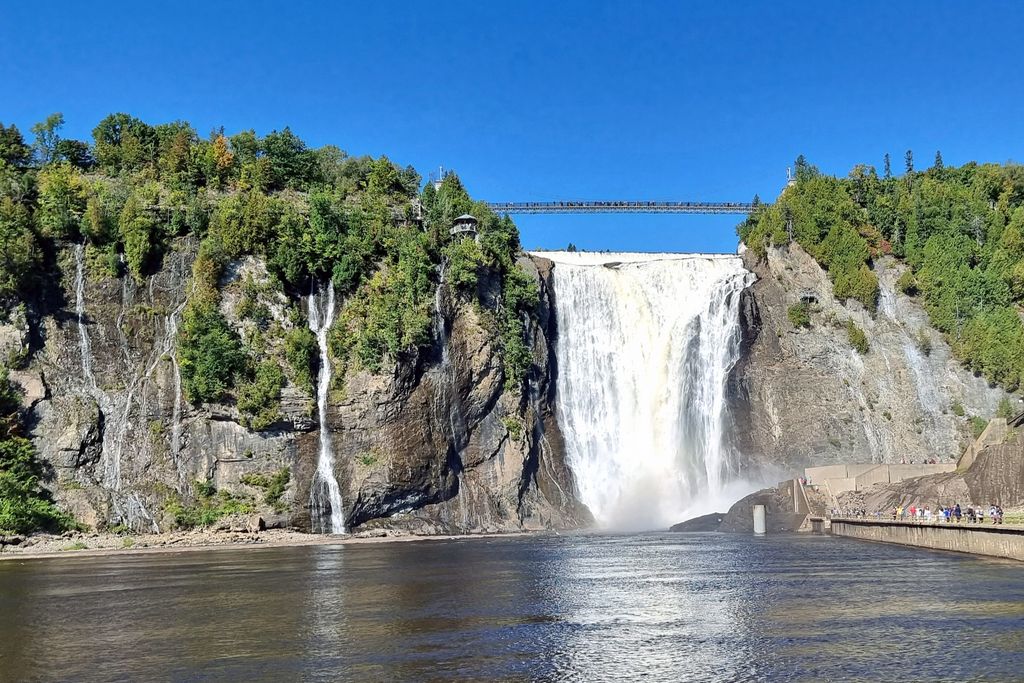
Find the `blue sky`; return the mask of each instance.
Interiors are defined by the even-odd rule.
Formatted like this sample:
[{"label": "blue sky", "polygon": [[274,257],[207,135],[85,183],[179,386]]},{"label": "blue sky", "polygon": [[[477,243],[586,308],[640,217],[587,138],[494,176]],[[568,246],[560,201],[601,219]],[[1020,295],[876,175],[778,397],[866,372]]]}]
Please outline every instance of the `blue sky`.
[{"label": "blue sky", "polygon": [[[826,172],[844,174],[857,162],[880,164],[887,150],[899,169],[905,149],[914,149],[921,168],[941,149],[946,162],[1023,160],[1024,2],[605,2],[598,0],[551,2],[437,2],[353,2],[119,3],[103,8],[86,3],[5,2],[0,24],[0,120],[25,129],[55,110],[66,114],[66,136],[86,138],[97,121],[111,111],[126,111],[153,123],[186,118],[202,133],[222,124],[230,132],[252,127],[261,133],[288,125],[311,145],[334,143],[353,154],[385,154],[426,174],[439,164],[456,169],[475,197],[493,200],[600,199],[748,200],[756,193],[771,200],[784,184],[786,166],[801,152]],[[736,217],[678,216],[538,216],[517,218],[524,246],[555,248],[571,242],[588,249],[734,251]]]}]

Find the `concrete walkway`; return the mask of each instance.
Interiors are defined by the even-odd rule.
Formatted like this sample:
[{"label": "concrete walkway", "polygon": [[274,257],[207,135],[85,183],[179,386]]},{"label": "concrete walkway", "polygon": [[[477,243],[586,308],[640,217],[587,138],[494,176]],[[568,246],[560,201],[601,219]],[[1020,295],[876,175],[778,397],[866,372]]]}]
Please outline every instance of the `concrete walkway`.
[{"label": "concrete walkway", "polygon": [[943,550],[1024,561],[1024,526],[996,524],[942,523],[929,523],[916,521],[861,518],[832,518],[830,531],[834,535],[878,542],[892,543],[938,550]]}]

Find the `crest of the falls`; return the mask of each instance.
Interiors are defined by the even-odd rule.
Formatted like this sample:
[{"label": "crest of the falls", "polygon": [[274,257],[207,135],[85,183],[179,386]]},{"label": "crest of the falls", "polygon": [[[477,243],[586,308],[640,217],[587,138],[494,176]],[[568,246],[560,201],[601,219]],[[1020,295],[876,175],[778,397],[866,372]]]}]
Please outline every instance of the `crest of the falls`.
[{"label": "crest of the falls", "polygon": [[333,282],[329,282],[319,293],[311,292],[308,303],[309,327],[317,337],[320,355],[317,388],[320,445],[316,473],[310,489],[310,509],[312,530],[316,533],[340,534],[345,532],[340,487],[334,472],[334,461],[331,437],[327,421],[327,401],[331,378],[331,367],[328,351],[327,335],[334,319],[335,297]]},{"label": "crest of the falls", "polygon": [[744,269],[739,256],[704,255],[566,252],[544,252],[536,254],[555,263],[552,274],[557,325],[556,351],[558,366],[556,407],[565,436],[568,460],[580,498],[603,526],[633,528],[663,527],[695,512],[724,494],[737,474],[735,459],[723,440],[726,416],[725,385],[729,371],[738,360],[740,335],[738,310],[740,293],[755,277]]}]

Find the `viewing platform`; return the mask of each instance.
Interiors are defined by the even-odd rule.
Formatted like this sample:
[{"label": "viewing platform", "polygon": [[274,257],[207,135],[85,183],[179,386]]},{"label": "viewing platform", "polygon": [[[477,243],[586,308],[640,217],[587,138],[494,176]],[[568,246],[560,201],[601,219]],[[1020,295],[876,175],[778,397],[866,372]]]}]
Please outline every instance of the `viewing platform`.
[{"label": "viewing platform", "polygon": [[932,523],[903,520],[838,517],[831,519],[831,531],[832,535],[870,541],[899,544],[930,549],[966,553],[1024,561],[1024,527],[985,523]]}]

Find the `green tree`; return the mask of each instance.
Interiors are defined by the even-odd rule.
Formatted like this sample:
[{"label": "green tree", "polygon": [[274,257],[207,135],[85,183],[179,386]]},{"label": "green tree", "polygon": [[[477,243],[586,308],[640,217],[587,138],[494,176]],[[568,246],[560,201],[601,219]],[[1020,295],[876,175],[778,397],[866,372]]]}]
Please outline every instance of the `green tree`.
[{"label": "green tree", "polygon": [[61,140],[59,132],[64,123],[64,117],[60,112],[49,115],[44,121],[35,124],[31,127],[31,131],[36,137],[33,147],[38,161],[41,165],[46,165],[57,159],[58,147]]},{"label": "green tree", "polygon": [[40,484],[42,473],[32,442],[21,435],[20,397],[14,386],[9,380],[6,368],[0,366],[0,534],[26,533],[39,530],[60,531],[74,525],[73,519],[57,508]]},{"label": "green tree", "polygon": [[39,268],[39,250],[31,228],[31,215],[25,206],[5,197],[0,200],[0,309],[9,307],[18,293],[23,291],[28,278]]},{"label": "green tree", "polygon": [[158,190],[154,185],[135,192],[125,204],[119,217],[119,232],[123,240],[125,259],[129,270],[136,280],[141,280],[150,272],[161,252],[160,237],[157,223],[152,212],[152,208],[157,200],[152,193]]},{"label": "green tree", "polygon": [[46,235],[61,239],[77,239],[80,233],[87,200],[86,188],[79,171],[66,162],[52,165],[39,173],[39,205],[35,215],[41,230]]},{"label": "green tree", "polygon": [[153,161],[156,155],[157,137],[154,130],[148,125],[136,118],[124,113],[116,113],[106,117],[93,129],[94,146],[96,158],[99,165],[106,173],[117,174],[123,169],[135,169]]},{"label": "green tree", "polygon": [[241,385],[238,391],[237,407],[246,417],[246,422],[250,428],[259,431],[266,430],[280,420],[280,394],[285,382],[284,374],[274,359],[267,359],[257,365],[250,380]]},{"label": "green tree", "polygon": [[246,357],[238,335],[232,330],[214,302],[203,298],[196,298],[184,311],[178,345],[178,356],[185,395],[193,403],[216,402],[222,399],[234,385],[236,376],[244,370]]},{"label": "green tree", "polygon": [[23,136],[14,124],[6,126],[0,121],[0,161],[16,168],[25,167],[31,159],[31,148],[25,144]]}]

